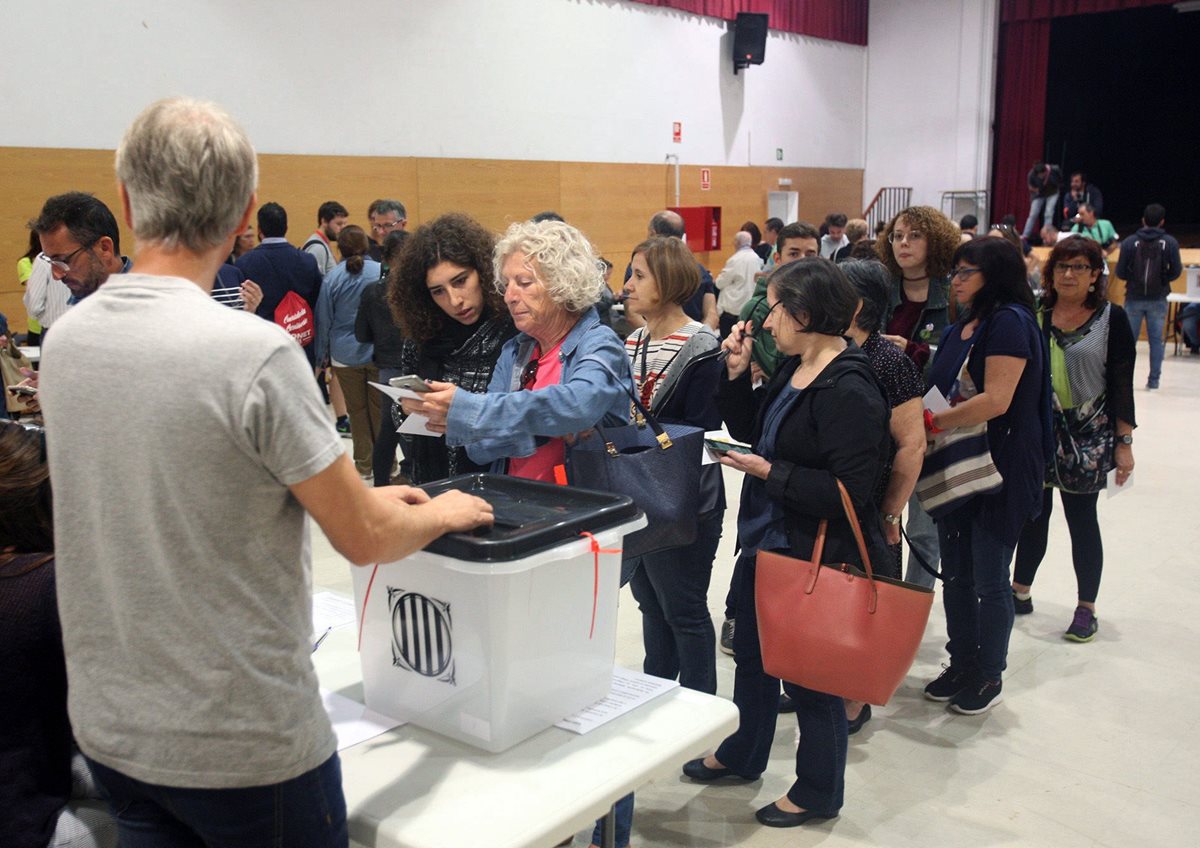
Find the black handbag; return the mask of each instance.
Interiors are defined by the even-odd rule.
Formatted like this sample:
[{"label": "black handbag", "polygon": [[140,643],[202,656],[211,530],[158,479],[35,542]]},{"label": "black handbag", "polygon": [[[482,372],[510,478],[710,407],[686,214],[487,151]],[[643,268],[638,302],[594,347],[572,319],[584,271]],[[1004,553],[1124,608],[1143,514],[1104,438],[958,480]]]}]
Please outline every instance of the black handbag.
[{"label": "black handbag", "polygon": [[576,442],[571,450],[569,464],[571,485],[630,496],[647,517],[647,527],[624,537],[623,556],[629,558],[690,544],[695,540],[701,492],[701,471],[704,431],[693,426],[659,423],[640,401],[628,380],[621,380],[604,364],[600,364],[625,387],[637,411],[635,423],[616,427],[595,427],[594,432]]}]

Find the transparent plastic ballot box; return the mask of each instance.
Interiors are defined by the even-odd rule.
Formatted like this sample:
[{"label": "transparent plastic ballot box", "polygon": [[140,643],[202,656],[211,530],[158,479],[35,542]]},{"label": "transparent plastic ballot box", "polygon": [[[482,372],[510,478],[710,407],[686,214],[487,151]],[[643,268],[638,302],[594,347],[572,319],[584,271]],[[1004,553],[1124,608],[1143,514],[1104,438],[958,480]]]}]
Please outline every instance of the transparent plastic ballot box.
[{"label": "transparent plastic ballot box", "polygon": [[471,532],[447,534],[404,560],[353,570],[365,699],[368,708],[491,752],[501,752],[608,695],[614,660],[622,539],[647,522],[629,497],[488,474],[464,475],[424,486],[432,496],[456,488],[487,499],[495,510],[495,526]]}]

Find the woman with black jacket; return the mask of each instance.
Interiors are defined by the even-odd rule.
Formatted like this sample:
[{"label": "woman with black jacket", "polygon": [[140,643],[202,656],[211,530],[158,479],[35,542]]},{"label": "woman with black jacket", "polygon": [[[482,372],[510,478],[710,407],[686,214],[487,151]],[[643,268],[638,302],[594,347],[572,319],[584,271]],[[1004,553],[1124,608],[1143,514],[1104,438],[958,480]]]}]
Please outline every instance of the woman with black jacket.
[{"label": "woman with black jacket", "polygon": [[[846,487],[856,510],[872,559],[886,560],[888,553],[875,513],[874,492],[890,447],[888,403],[866,356],[844,336],[858,304],[858,293],[834,264],[823,258],[800,259],[775,271],[768,284],[769,312],[762,329],[771,332],[779,350],[788,356],[765,389],[752,390],[749,367],[753,327],[738,324],[722,347],[728,352],[725,374],[719,382],[718,405],[732,436],[754,445],[754,454],[725,453],[721,462],[746,473],[738,522],[740,555],[734,652],[736,667],[734,698],[740,713],[739,728],[710,755],[685,764],[683,774],[699,782],[728,777],[756,780],[767,765],[776,725],[779,681],[763,672],[755,607],[755,556],[758,550],[774,550],[809,559],[821,520],[829,520],[823,560],[861,565],[861,559],[839,497],[838,480]],[[842,698],[784,682],[782,687],[795,703],[800,735],[796,757],[796,781],[784,797],[758,811],[755,817],[766,826],[787,827],[836,816],[842,804],[847,743],[847,722]]]},{"label": "woman with black jacket", "polygon": [[[388,281],[388,302],[404,336],[399,369],[402,374],[414,374],[428,380],[451,383],[467,392],[485,394],[503,344],[517,333],[494,283],[496,272],[493,262],[494,236],[479,223],[464,214],[450,213],[421,226],[406,241]],[[447,446],[446,439],[420,435],[411,437],[406,447],[405,472],[413,484],[419,485],[457,475],[487,470],[485,466],[472,462],[464,447]],[[401,405],[394,405],[394,415],[402,415]]]},{"label": "woman with black jacket", "polygon": [[[722,426],[714,392],[719,376],[719,341],[711,329],[687,316],[681,306],[693,296],[700,282],[696,261],[682,240],[671,238],[652,238],[635,247],[631,263],[631,276],[626,285],[626,309],[644,317],[645,325],[632,332],[625,342],[640,400],[658,420],[712,430]],[[707,593],[726,506],[720,467],[715,464],[702,468],[702,490],[697,535],[692,544],[627,560],[622,568],[643,615],[644,673],[669,679],[679,678],[681,685],[711,694],[716,692],[715,634],[707,603]]]}]

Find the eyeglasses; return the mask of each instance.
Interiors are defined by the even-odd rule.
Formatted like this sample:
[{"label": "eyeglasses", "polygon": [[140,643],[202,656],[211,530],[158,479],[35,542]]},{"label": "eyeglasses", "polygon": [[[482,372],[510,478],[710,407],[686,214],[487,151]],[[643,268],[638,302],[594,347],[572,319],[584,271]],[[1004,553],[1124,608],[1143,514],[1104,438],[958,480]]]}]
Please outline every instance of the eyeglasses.
[{"label": "eyeglasses", "polygon": [[70,272],[72,260],[81,252],[89,249],[97,243],[97,239],[79,248],[61,259],[57,258],[53,258],[43,253],[38,254],[39,258],[49,264],[53,270],[65,275]]},{"label": "eyeglasses", "polygon": [[905,241],[912,243],[922,241],[926,238],[923,233],[919,231],[913,231],[906,233],[898,231],[893,231],[888,238],[893,245]]},{"label": "eyeglasses", "polygon": [[401,221],[393,221],[389,222],[381,222],[372,224],[371,228],[373,232],[380,233],[389,232],[401,226],[403,222]]},{"label": "eyeglasses", "polygon": [[530,389],[535,382],[539,371],[541,351],[540,346],[535,344],[531,357],[529,361],[524,368],[521,375],[520,386],[520,390]]},{"label": "eyeglasses", "polygon": [[1094,270],[1089,264],[1077,263],[1073,264],[1069,263],[1060,262],[1055,264],[1055,271],[1060,274],[1064,275],[1070,272],[1079,275],[1085,274]]},{"label": "eyeglasses", "polygon": [[977,267],[960,267],[960,268],[952,270],[950,275],[951,279],[956,278],[961,281],[964,281],[975,273],[982,271]]}]

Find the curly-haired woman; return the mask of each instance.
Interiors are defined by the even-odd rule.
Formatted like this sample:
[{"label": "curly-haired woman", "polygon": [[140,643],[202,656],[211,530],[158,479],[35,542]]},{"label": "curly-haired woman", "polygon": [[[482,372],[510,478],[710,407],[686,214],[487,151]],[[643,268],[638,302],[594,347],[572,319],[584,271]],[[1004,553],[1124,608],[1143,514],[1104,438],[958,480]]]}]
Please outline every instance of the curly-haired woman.
[{"label": "curly-haired woman", "polygon": [[[406,337],[400,357],[400,373],[417,375],[428,380],[452,384],[468,392],[485,392],[502,346],[516,331],[495,285],[493,260],[494,238],[483,226],[464,214],[446,214],[418,228],[407,240],[389,277],[388,298],[396,320]],[[406,448],[411,480],[417,484],[484,469],[467,456],[464,448],[451,446],[441,439],[416,436]]]},{"label": "curly-haired woman", "polygon": [[426,415],[430,430],[446,433],[447,444],[465,445],[472,460],[517,477],[553,482],[565,475],[567,438],[600,424],[622,424],[627,421],[629,398],[621,377],[629,373],[622,342],[610,328],[601,325],[594,305],[603,284],[598,257],[583,233],[566,223],[549,221],[512,223],[494,250],[495,290],[500,292],[519,334],[504,344],[485,395],[462,391],[455,385],[436,381],[420,400],[402,402],[406,412]]},{"label": "curly-haired woman", "polygon": [[[949,297],[949,272],[952,258],[960,243],[960,232],[956,225],[938,210],[926,205],[905,208],[890,221],[876,244],[878,253],[893,278],[889,312],[884,322],[884,337],[902,349],[924,370],[929,360],[931,349],[954,316]],[[937,534],[932,521],[914,497],[910,499],[906,529],[915,556],[910,555],[905,580],[931,587],[935,578],[919,565],[920,558],[932,568],[936,568],[940,557]]]}]

